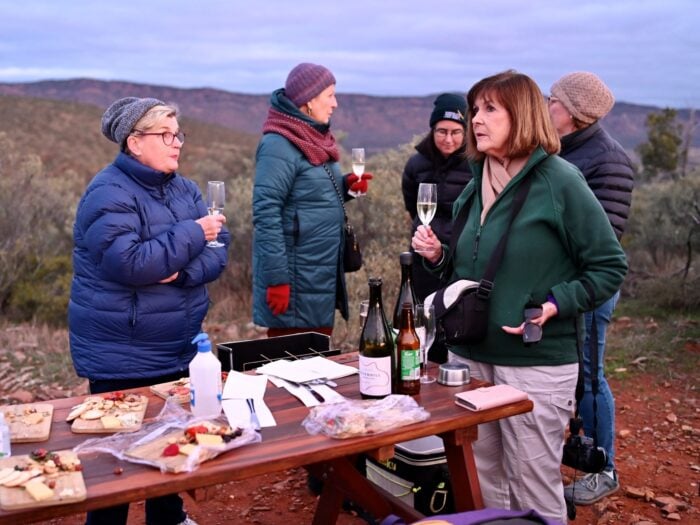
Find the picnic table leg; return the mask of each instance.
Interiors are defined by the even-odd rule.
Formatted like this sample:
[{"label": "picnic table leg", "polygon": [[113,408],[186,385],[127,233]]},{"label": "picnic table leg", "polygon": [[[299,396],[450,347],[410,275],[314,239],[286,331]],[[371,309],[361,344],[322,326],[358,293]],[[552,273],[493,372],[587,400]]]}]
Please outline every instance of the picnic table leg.
[{"label": "picnic table leg", "polygon": [[460,512],[479,509],[484,507],[478,474],[473,453],[472,444],[477,438],[477,426],[440,434],[443,440],[453,492],[455,509]]},{"label": "picnic table leg", "polygon": [[357,456],[353,456],[307,466],[307,470],[323,481],[324,485],[317,506],[314,518],[313,525],[328,525],[336,522],[345,496],[377,519],[380,520],[392,513],[399,515],[409,523],[425,517],[410,507],[397,500],[371,483],[355,467]]}]

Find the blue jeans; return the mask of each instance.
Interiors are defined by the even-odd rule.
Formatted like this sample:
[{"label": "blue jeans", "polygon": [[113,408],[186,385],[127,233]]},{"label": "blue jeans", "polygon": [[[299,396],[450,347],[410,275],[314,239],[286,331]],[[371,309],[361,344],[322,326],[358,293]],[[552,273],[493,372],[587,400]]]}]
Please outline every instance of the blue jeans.
[{"label": "blue jeans", "polygon": [[597,444],[605,449],[608,459],[606,470],[614,469],[615,402],[604,372],[604,360],[607,328],[611,321],[612,315],[619,298],[619,290],[615,295],[592,312],[585,313],[586,335],[583,352],[585,391],[579,411],[584,423],[584,432],[586,436],[592,437],[594,420],[593,413],[593,397],[591,383],[591,343],[590,338],[592,322],[595,316],[598,344],[598,393],[596,397],[597,407],[596,415],[597,419]]},{"label": "blue jeans", "polygon": [[[171,525],[178,524],[185,520],[187,516],[183,509],[183,502],[178,494],[171,494],[163,496],[147,499],[145,505],[146,525]],[[154,378],[136,379],[91,380],[89,385],[91,394],[96,394],[125,389],[142,387],[165,382],[173,381],[187,375],[187,371]],[[129,507],[128,503],[115,506],[87,512],[86,525],[125,525],[127,522]]]}]

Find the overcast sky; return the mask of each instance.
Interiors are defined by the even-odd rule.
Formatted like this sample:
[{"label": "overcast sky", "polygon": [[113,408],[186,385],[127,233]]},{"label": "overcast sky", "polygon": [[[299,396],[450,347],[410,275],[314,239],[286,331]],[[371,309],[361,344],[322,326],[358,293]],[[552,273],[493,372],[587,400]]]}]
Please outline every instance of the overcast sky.
[{"label": "overcast sky", "polygon": [[335,72],[338,92],[380,95],[430,95],[445,91],[466,91],[476,80],[511,67],[531,76],[546,93],[557,78],[570,71],[587,70],[599,74],[621,101],[658,106],[700,107],[700,0],[568,0],[559,2],[534,0],[340,0],[119,0],[113,3],[91,0],[0,0],[0,83],[84,77],[183,87],[212,87],[242,93],[264,94],[282,86],[289,70],[299,62],[319,62]]}]

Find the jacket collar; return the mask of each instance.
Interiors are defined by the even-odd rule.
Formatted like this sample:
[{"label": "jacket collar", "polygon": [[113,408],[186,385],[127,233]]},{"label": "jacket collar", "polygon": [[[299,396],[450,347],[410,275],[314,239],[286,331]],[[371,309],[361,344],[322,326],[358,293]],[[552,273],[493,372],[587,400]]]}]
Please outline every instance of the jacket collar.
[{"label": "jacket collar", "polygon": [[156,188],[161,186],[174,177],[174,174],[170,173],[167,174],[163,172],[155,170],[143,164],[136,159],[121,151],[114,160],[114,165],[141,185],[147,188]]},{"label": "jacket collar", "polygon": [[596,121],[591,125],[587,127],[568,134],[561,138],[561,154],[565,154],[577,148],[590,139],[590,137],[597,133],[600,128],[601,130],[600,122]]}]

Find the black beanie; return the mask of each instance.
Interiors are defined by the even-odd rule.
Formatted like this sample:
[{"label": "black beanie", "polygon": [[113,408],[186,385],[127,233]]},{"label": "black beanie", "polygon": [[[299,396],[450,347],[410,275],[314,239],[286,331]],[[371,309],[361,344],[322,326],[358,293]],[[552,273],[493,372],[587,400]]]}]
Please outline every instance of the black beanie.
[{"label": "black beanie", "polygon": [[431,128],[438,122],[442,120],[451,120],[457,122],[466,127],[465,115],[466,113],[466,101],[465,97],[449,93],[443,93],[436,98],[434,102],[434,108],[430,117],[430,126]]}]

